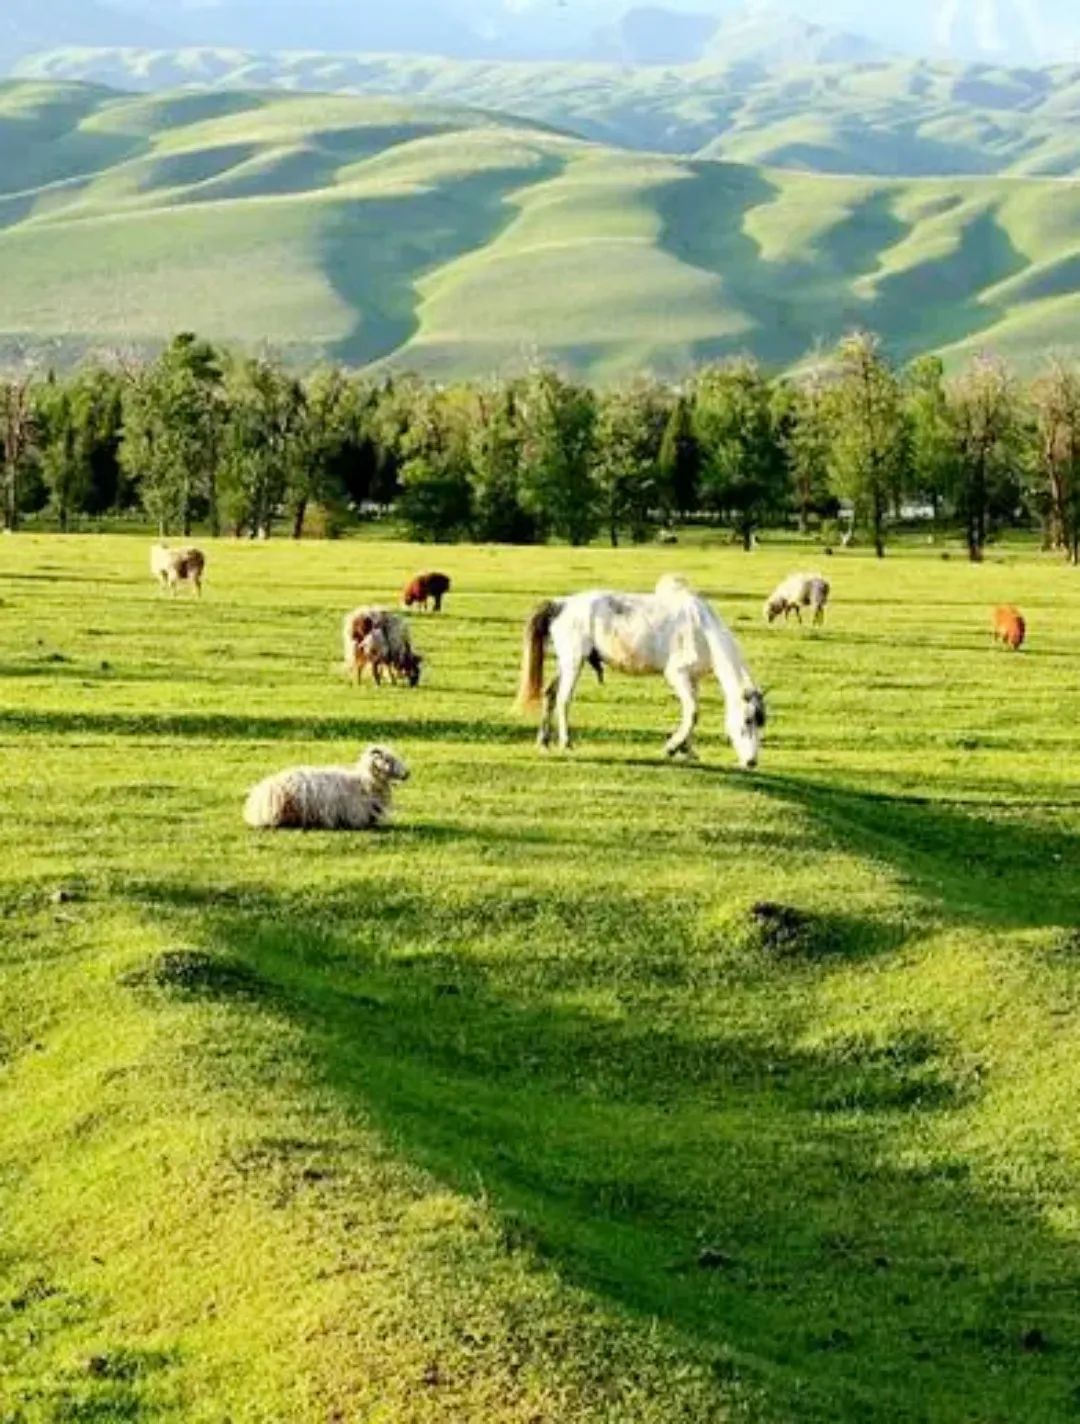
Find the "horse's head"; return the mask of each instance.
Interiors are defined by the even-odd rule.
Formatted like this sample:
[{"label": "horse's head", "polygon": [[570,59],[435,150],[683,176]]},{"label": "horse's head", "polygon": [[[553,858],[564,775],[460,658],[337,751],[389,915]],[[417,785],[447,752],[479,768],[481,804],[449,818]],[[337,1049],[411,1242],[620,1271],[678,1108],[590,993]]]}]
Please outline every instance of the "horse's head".
[{"label": "horse's head", "polygon": [[766,719],[766,709],[764,695],[759,689],[750,687],[744,690],[741,698],[731,700],[727,717],[727,732],[741,766],[746,769],[753,769],[758,762]]}]

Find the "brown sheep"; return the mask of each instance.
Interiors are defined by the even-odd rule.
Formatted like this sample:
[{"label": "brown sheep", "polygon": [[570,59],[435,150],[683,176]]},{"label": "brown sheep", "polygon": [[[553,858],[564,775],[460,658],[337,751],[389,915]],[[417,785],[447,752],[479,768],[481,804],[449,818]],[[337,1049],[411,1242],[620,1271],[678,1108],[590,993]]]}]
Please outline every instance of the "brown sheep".
[{"label": "brown sheep", "polygon": [[1014,651],[1018,651],[1024,643],[1026,636],[1026,624],[1024,618],[1014,606],[1005,605],[996,607],[993,614],[993,636],[995,641],[1001,643]]}]

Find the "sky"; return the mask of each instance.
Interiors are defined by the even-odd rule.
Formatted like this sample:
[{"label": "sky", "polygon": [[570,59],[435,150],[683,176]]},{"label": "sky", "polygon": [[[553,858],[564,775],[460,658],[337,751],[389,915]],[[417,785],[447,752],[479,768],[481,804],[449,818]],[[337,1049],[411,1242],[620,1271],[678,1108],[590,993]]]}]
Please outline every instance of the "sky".
[{"label": "sky", "polygon": [[[785,13],[861,35],[897,52],[945,58],[1019,64],[1060,60],[1080,61],[1080,0],[389,0],[168,0],[0,0],[0,42],[35,49],[66,45],[133,43],[166,42],[231,46],[256,50],[283,48],[371,50],[400,49],[438,54],[535,58],[580,58],[597,54],[597,36],[633,9],[671,10],[722,17],[740,12]],[[109,18],[104,25],[86,19],[89,10]],[[663,19],[651,21],[662,33]]]}]

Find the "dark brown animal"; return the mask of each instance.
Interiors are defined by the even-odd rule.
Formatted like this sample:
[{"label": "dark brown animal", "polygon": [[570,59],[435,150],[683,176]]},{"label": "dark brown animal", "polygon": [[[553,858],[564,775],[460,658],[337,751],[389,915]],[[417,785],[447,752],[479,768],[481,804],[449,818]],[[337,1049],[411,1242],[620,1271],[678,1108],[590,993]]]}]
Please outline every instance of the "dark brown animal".
[{"label": "dark brown animal", "polygon": [[451,588],[451,580],[444,573],[431,572],[418,575],[408,585],[403,592],[402,601],[406,608],[417,604],[427,611],[429,602],[433,602],[433,611],[437,613],[441,611],[442,601]]},{"label": "dark brown animal", "polygon": [[1024,643],[1026,636],[1026,624],[1024,618],[1014,606],[998,606],[993,613],[993,636],[995,641],[1001,643],[1014,651],[1018,651]]}]

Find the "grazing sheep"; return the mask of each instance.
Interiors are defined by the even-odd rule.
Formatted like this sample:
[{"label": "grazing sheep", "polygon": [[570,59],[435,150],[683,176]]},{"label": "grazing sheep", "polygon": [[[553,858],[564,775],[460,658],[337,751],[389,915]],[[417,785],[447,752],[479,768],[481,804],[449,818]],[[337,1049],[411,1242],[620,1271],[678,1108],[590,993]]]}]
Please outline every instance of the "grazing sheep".
[{"label": "grazing sheep", "polygon": [[812,608],[814,626],[823,623],[830,592],[830,583],[819,573],[796,573],[783,580],[766,601],[764,608],[764,617],[769,624],[782,615],[787,619],[793,611],[801,624],[801,607]]},{"label": "grazing sheep", "polygon": [[174,595],[182,582],[192,583],[197,595],[201,595],[201,585],[206,561],[204,553],[196,547],[173,549],[164,544],[155,544],[151,550],[150,562],[152,574],[158,581],[163,590],[167,587]]},{"label": "grazing sheep", "polygon": [[403,606],[410,607],[416,604],[427,610],[429,600],[433,602],[433,611],[437,613],[441,611],[442,601],[451,588],[451,579],[441,572],[429,572],[417,576],[408,585],[403,592],[402,598]]},{"label": "grazing sheep", "polygon": [[244,821],[253,829],[293,829],[358,830],[376,827],[388,817],[393,782],[407,780],[409,773],[404,763],[387,747],[369,746],[354,765],[320,767],[300,766],[284,770],[263,780],[249,791],[244,810]]},{"label": "grazing sheep", "polygon": [[404,619],[389,610],[375,606],[363,606],[353,610],[345,616],[343,631],[344,668],[358,684],[364,667],[370,665],[375,683],[381,684],[382,671],[388,671],[393,681],[403,678],[414,688],[420,680],[422,657],[413,650],[408,626]]},{"label": "grazing sheep", "polygon": [[993,614],[993,639],[1018,652],[1026,639],[1026,623],[1018,609],[1010,605],[997,607]]}]

